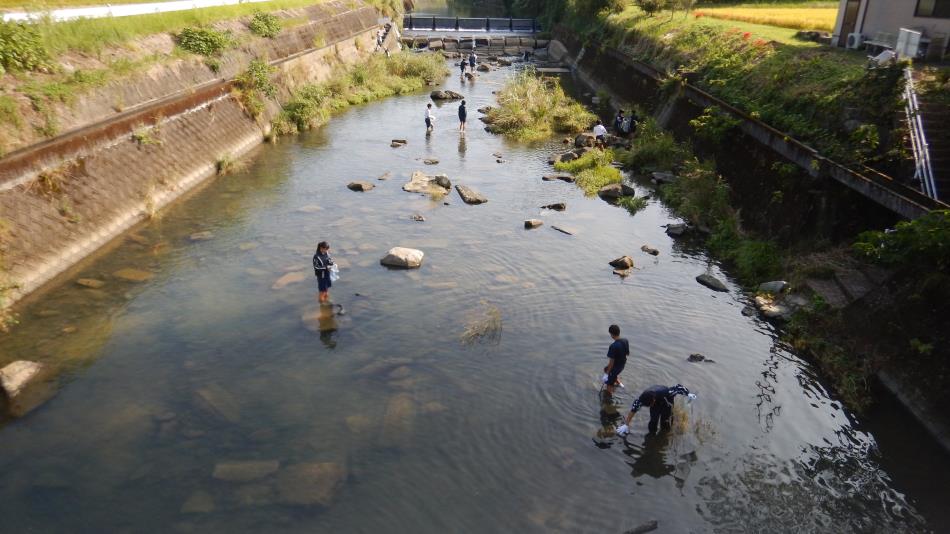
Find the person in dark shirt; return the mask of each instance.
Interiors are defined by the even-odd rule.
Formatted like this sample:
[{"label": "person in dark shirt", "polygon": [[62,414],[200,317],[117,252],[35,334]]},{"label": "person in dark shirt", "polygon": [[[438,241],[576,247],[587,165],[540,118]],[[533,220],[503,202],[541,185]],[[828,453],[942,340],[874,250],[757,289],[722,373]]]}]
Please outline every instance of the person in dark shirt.
[{"label": "person in dark shirt", "polygon": [[648,424],[649,434],[655,434],[659,425],[665,430],[671,428],[673,416],[672,411],[676,395],[686,395],[689,403],[698,397],[694,394],[689,392],[688,388],[678,384],[671,387],[656,385],[650,387],[643,391],[639,397],[634,401],[629,412],[626,416],[623,424],[617,430],[618,435],[623,436],[629,433],[629,425],[633,417],[643,406],[650,407],[650,420]]},{"label": "person in dark shirt", "polygon": [[329,301],[329,290],[332,284],[330,274],[331,266],[335,264],[329,254],[329,245],[326,241],[322,241],[318,245],[315,255],[313,257],[313,264],[315,275],[318,281],[319,297],[319,302],[324,303]]},{"label": "person in dark shirt", "polygon": [[622,136],[626,133],[624,130],[624,124],[625,120],[624,111],[620,110],[615,117],[613,126],[616,135]]},{"label": "person in dark shirt", "polygon": [[458,115],[460,123],[459,127],[459,131],[464,134],[465,130],[467,117],[466,101],[463,99],[458,109]]},{"label": "person in dark shirt", "polygon": [[619,377],[625,366],[629,353],[630,353],[628,339],[620,337],[620,332],[619,325],[610,325],[608,330],[611,337],[614,341],[609,347],[607,356],[609,360],[607,365],[604,369],[605,377],[604,382],[606,386],[607,393],[612,396],[615,386],[620,384]]}]

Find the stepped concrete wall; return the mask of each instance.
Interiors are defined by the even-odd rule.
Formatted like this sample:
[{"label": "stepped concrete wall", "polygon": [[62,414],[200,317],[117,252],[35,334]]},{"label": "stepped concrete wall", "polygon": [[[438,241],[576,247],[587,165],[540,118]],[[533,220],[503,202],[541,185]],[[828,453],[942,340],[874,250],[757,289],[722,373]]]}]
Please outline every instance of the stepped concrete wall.
[{"label": "stepped concrete wall", "polygon": [[[269,101],[263,114],[255,119],[248,115],[232,92],[232,82],[197,74],[192,65],[183,63],[159,72],[147,73],[123,86],[109,88],[83,97],[72,116],[79,129],[17,151],[0,160],[0,244],[6,285],[16,286],[5,294],[4,307],[13,304],[89,257],[117,236],[217,173],[219,159],[237,159],[262,142],[280,108],[278,101]],[[340,69],[361,61],[374,51],[379,14],[360,2],[329,2],[308,10],[313,21],[257,49],[241,49],[223,59],[221,71],[233,76],[241,72],[249,60],[266,55],[277,68],[276,81],[281,89],[278,100],[288,98],[292,90],[301,84],[324,81]],[[136,108],[117,115],[102,109],[118,93],[141,102]],[[107,117],[100,123],[89,123],[97,117]]]}]

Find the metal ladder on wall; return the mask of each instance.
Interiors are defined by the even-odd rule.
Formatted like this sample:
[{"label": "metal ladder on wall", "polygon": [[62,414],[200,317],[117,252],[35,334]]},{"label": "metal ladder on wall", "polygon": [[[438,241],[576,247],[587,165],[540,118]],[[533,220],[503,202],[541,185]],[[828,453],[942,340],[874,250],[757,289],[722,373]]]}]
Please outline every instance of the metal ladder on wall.
[{"label": "metal ladder on wall", "polygon": [[936,186],[930,154],[930,149],[923,125],[920,108],[914,82],[912,69],[908,66],[904,72],[906,81],[904,93],[905,114],[907,118],[908,128],[915,165],[914,181],[919,183],[921,191],[932,199],[939,200],[939,194]]}]

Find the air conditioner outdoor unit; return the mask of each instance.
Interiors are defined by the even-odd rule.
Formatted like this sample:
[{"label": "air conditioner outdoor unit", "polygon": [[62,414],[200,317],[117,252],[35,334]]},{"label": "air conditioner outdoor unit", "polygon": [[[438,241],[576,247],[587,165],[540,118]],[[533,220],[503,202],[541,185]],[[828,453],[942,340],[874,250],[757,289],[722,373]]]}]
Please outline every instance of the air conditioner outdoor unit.
[{"label": "air conditioner outdoor unit", "polygon": [[863,44],[864,40],[862,34],[858,33],[849,33],[847,40],[847,49],[859,49]]}]

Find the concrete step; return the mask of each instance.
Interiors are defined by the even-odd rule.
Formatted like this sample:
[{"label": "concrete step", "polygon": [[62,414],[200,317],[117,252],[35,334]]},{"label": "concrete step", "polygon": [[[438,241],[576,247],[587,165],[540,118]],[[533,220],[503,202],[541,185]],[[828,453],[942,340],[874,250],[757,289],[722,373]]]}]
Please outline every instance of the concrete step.
[{"label": "concrete step", "polygon": [[827,305],[833,309],[841,309],[845,307],[849,304],[849,299],[834,280],[828,279],[807,279],[804,285],[823,299]]},{"label": "concrete step", "polygon": [[847,296],[852,300],[858,300],[862,298],[873,290],[875,285],[865,274],[858,270],[844,270],[835,272],[835,280]]}]

